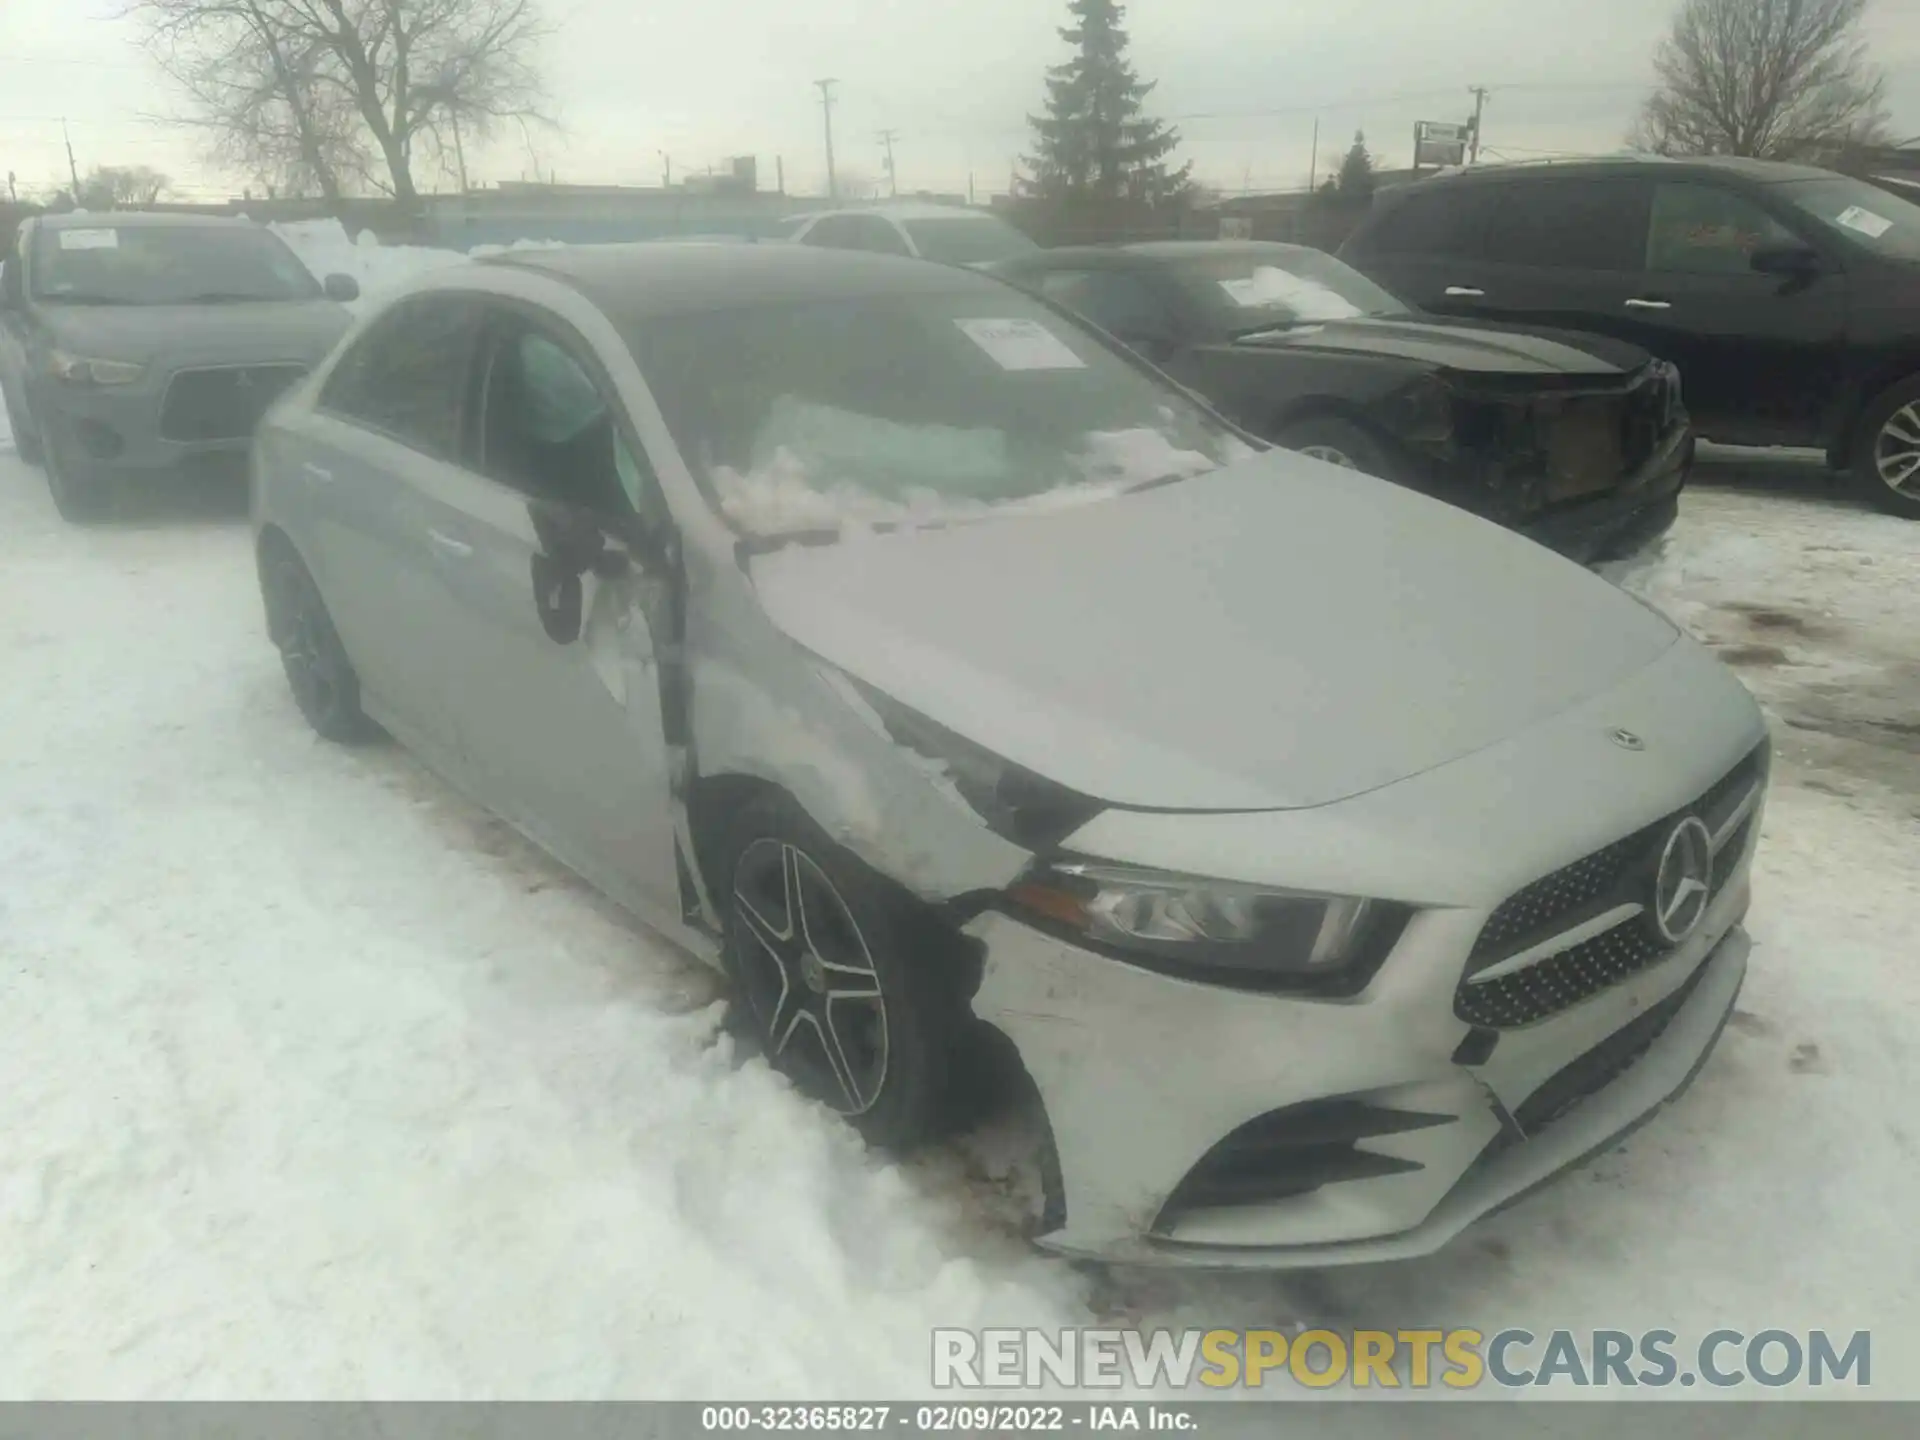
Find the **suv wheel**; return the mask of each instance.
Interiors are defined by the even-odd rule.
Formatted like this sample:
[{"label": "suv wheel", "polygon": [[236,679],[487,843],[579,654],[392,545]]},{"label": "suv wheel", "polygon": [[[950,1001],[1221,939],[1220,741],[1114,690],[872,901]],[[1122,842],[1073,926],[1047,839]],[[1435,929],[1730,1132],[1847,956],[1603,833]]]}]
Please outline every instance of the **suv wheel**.
[{"label": "suv wheel", "polygon": [[1896,385],[1869,408],[1854,446],[1853,478],[1862,494],[1884,510],[1909,519],[1920,519],[1920,376]]}]

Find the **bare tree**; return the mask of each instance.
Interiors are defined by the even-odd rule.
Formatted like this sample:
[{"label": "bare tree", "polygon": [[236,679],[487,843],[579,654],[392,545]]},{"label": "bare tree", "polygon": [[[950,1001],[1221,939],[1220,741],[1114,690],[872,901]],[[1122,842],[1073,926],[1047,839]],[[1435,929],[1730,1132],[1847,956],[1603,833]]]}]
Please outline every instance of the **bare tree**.
[{"label": "bare tree", "polygon": [[132,0],[130,10],[145,19],[154,52],[183,92],[194,123],[211,132],[213,154],[273,186],[316,188],[334,203],[351,190],[380,190],[409,205],[417,200],[416,162],[443,162],[469,139],[484,139],[501,120],[544,120],[533,53],[547,33],[535,0]]},{"label": "bare tree", "polygon": [[1871,0],[1683,0],[1671,33],[1654,56],[1658,87],[1644,106],[1632,140],[1641,147],[1661,154],[1720,154],[1769,159],[1817,159],[1886,138],[1882,79],[1870,60],[1861,25]]},{"label": "bare tree", "polygon": [[153,204],[169,190],[171,183],[168,177],[146,166],[100,166],[93,168],[81,182],[78,194],[72,197],[79,208],[100,210]]}]

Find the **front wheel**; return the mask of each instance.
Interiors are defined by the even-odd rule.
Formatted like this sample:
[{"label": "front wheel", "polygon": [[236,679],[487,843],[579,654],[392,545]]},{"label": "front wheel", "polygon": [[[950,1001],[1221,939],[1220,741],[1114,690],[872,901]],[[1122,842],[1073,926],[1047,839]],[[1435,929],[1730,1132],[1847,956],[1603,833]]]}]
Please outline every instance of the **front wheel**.
[{"label": "front wheel", "polygon": [[1880,508],[1908,519],[1920,519],[1920,377],[1911,378],[1890,390],[1871,406],[1863,419],[1854,449],[1853,474],[1857,490]]},{"label": "front wheel", "polygon": [[1284,427],[1276,442],[1281,446],[1340,467],[1359,471],[1382,479],[1395,480],[1392,463],[1383,445],[1371,434],[1356,424],[1336,417],[1324,416],[1299,421]]},{"label": "front wheel", "polygon": [[35,426],[41,439],[42,457],[50,495],[60,516],[71,524],[85,524],[103,519],[110,507],[113,493],[111,478],[87,460],[75,454],[70,443],[59,434],[50,432],[43,426]]},{"label": "front wheel", "polygon": [[728,828],[725,960],[744,1022],[770,1063],[807,1095],[843,1115],[871,1144],[900,1149],[930,1138],[946,1127],[952,1113],[949,1091],[964,1008],[953,990],[953,968],[944,963],[947,944],[915,902],[838,846],[791,802],[769,798],[747,805]]}]

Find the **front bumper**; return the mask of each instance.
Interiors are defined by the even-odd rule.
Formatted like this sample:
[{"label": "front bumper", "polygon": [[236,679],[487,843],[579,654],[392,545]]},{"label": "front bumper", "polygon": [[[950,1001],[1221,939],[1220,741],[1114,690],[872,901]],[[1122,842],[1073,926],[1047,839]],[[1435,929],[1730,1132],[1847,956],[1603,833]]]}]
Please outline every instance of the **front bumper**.
[{"label": "front bumper", "polygon": [[1666,533],[1677,519],[1680,495],[1690,477],[1695,458],[1696,440],[1692,430],[1682,429],[1617,490],[1592,500],[1568,506],[1520,526],[1520,532],[1585,565],[1628,558]]},{"label": "front bumper", "polygon": [[[251,441],[251,424],[240,433],[188,440],[168,434],[163,419],[171,386],[183,371],[155,367],[133,385],[99,387],[70,385],[43,378],[34,387],[31,403],[43,446],[56,447],[67,465],[101,473],[159,475],[187,468],[230,468],[242,474]],[[231,367],[208,365],[198,369],[303,369],[304,363],[274,360]]]},{"label": "front bumper", "polygon": [[[1765,725],[1749,696],[1698,648],[1683,644],[1635,680],[1506,744],[1321,810],[1183,817],[1109,814],[1068,842],[1077,852],[1165,869],[1325,891],[1398,896],[1420,907],[1380,971],[1358,996],[1329,1000],[1228,989],[1162,974],[1091,952],[991,910],[969,924],[986,957],[973,1011],[1011,1039],[1044,1106],[1052,1141],[1047,1249],[1116,1263],[1221,1268],[1311,1267],[1421,1255],[1639,1124],[1680,1092],[1708,1055],[1743,979],[1749,942],[1741,929],[1763,806]],[[1490,921],[1543,878],[1711,800],[1736,778],[1749,798],[1698,926],[1682,945],[1636,953],[1620,966],[1580,945],[1601,984],[1590,990],[1553,961],[1553,1004],[1470,1023],[1462,983]],[[1642,752],[1609,741],[1615,724],[1645,737]],[[1569,930],[1554,941],[1525,953],[1575,955]],[[1260,1166],[1233,1174],[1245,1135]]]}]

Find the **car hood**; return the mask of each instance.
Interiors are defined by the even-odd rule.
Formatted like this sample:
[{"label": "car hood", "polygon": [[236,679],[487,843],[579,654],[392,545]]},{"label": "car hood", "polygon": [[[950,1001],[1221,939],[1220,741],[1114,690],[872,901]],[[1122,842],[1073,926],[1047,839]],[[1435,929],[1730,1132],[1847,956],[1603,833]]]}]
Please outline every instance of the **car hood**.
[{"label": "car hood", "polygon": [[1402,488],[1279,450],[1194,479],[1069,510],[778,550],[752,561],[752,579],[772,623],[815,655],[997,755],[1110,805],[1190,811],[1280,809],[1321,805],[1396,781],[1481,749],[1621,683],[1678,642],[1674,627],[1597,576],[1510,532]]},{"label": "car hood", "polygon": [[287,302],[202,304],[166,306],[43,306],[40,312],[57,347],[90,357],[146,363],[163,360],[175,365],[284,359],[311,364],[324,357],[349,326],[351,318],[344,307],[327,300]]},{"label": "car hood", "polygon": [[1239,348],[1292,350],[1401,359],[1452,371],[1555,376],[1619,377],[1639,369],[1652,358],[1645,352],[1623,342],[1568,332],[1529,329],[1422,316],[1403,318],[1356,318],[1278,332],[1239,342]]}]

